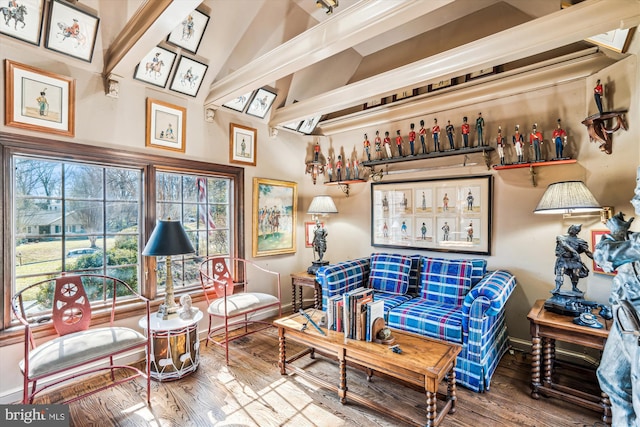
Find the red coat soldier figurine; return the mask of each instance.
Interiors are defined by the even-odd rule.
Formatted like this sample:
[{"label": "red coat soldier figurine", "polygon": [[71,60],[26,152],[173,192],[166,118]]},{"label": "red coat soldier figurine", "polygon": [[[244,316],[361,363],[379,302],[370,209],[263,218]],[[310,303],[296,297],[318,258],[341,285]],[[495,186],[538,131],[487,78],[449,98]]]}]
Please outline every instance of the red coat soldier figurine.
[{"label": "red coat soldier figurine", "polygon": [[512,138],[512,141],[516,152],[517,158],[517,163],[521,163],[524,162],[523,150],[524,144],[524,137],[519,131],[519,125],[515,125],[515,132]]},{"label": "red coat soldier figurine", "polygon": [[371,160],[370,151],[370,142],[366,133],[364,134],[364,138],[363,145],[367,156],[367,160],[369,161]]},{"label": "red coat soldier figurine", "polygon": [[432,126],[432,135],[434,143],[434,151],[438,152],[439,150],[440,152],[439,145],[439,140],[440,128],[437,122],[437,118],[434,118],[434,126]]},{"label": "red coat soldier figurine", "polygon": [[403,139],[400,133],[400,130],[397,130],[396,142],[398,150],[399,156],[402,157],[402,147]]},{"label": "red coat soldier figurine", "polygon": [[463,138],[464,147],[467,148],[469,147],[469,140],[470,126],[468,122],[467,116],[463,116],[463,123],[461,126],[461,131]]},{"label": "red coat soldier figurine", "polygon": [[594,97],[599,114],[602,115],[603,113],[602,99],[603,93],[603,87],[599,78],[594,89]]},{"label": "red coat soldier figurine", "polygon": [[410,150],[412,157],[414,154],[414,144],[416,136],[416,132],[414,131],[414,127],[415,127],[414,123],[411,123],[410,126],[410,131],[408,137],[410,145]]},{"label": "red coat soldier figurine", "polygon": [[420,127],[419,133],[422,149],[422,154],[427,154],[428,152],[425,140],[426,140],[426,130],[424,127],[424,120],[420,120],[420,124],[421,128]]},{"label": "red coat soldier figurine", "polygon": [[386,151],[387,157],[388,158],[393,158],[390,146],[391,140],[389,136],[389,132],[387,131],[385,131],[385,137],[383,141],[384,146]]},{"label": "red coat soldier figurine", "polygon": [[557,119],[557,127],[554,131],[552,135],[553,140],[555,143],[556,155],[556,159],[560,159],[563,158],[563,148],[566,143],[567,139],[567,134],[565,130],[561,126],[561,119]]},{"label": "red coat soldier figurine", "polygon": [[534,151],[535,161],[537,162],[541,161],[541,146],[543,143],[543,137],[541,132],[537,130],[537,124],[534,124],[532,130],[530,134],[530,146],[533,146]]},{"label": "red coat soldier figurine", "polygon": [[499,126],[498,129],[498,134],[496,138],[496,143],[497,149],[500,159],[500,164],[503,165],[505,164],[504,157],[505,159],[504,150],[504,139],[501,133],[501,126]]}]

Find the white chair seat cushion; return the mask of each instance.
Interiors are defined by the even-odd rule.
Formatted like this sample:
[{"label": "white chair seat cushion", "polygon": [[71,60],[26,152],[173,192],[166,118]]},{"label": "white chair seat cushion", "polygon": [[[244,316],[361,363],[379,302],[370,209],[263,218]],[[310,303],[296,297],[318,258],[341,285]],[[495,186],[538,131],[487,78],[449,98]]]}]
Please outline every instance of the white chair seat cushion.
[{"label": "white chair seat cushion", "polygon": [[[240,313],[258,310],[258,309],[272,305],[278,305],[278,299],[274,296],[269,294],[249,292],[250,293],[245,293],[233,294],[227,297],[227,316],[232,316]],[[208,308],[208,313],[217,316],[225,316],[225,309],[224,298],[218,298],[211,303]]]},{"label": "white chair seat cushion", "polygon": [[[56,371],[64,370],[89,361],[96,360],[145,343],[147,338],[142,334],[132,329],[123,327],[105,327],[78,332],[59,337],[42,344],[29,353],[29,378],[34,378]],[[24,372],[24,359],[19,365],[22,372]]]}]

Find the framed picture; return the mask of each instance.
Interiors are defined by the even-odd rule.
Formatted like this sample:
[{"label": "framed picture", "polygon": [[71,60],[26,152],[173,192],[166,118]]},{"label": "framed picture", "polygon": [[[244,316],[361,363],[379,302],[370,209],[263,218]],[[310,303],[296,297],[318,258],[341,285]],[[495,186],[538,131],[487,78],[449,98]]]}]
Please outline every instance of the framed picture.
[{"label": "framed picture", "polygon": [[[610,230],[591,230],[591,245],[592,243],[591,249],[593,253],[597,244],[601,239],[603,235],[610,234]],[[595,260],[593,260],[592,263],[594,273],[609,275],[617,275],[617,270],[610,273],[605,271],[597,264]]]},{"label": "framed picture", "polygon": [[229,159],[231,163],[235,163],[255,166],[257,157],[257,130],[253,128],[248,127],[232,123],[230,123],[230,157]]},{"label": "framed picture", "polygon": [[75,132],[75,79],[35,68],[5,59],[5,125],[31,130],[51,133],[66,136],[73,137]]},{"label": "framed picture", "polygon": [[250,99],[253,92],[249,92],[236,98],[223,104],[223,106],[239,112],[243,112]]},{"label": "framed picture", "polygon": [[210,17],[198,10],[194,10],[168,35],[167,42],[173,45],[177,46],[195,54],[196,53],[203,36]]},{"label": "framed picture", "polygon": [[444,79],[437,82],[432,83],[428,85],[427,90],[429,92],[435,91],[441,89],[443,89],[452,85],[454,80],[450,79]]},{"label": "framed picture", "polygon": [[282,126],[285,128],[290,130],[297,131],[298,127],[299,127],[301,122],[297,121],[293,121],[295,122],[288,123]]},{"label": "framed picture", "polygon": [[252,223],[253,233],[253,257],[292,253],[296,252],[296,222],[297,202],[297,186],[296,182],[291,182],[260,178],[254,178],[253,185],[253,219]]},{"label": "framed picture", "polygon": [[305,119],[300,125],[298,129],[298,131],[302,133],[309,134],[314,130],[320,120],[321,116],[319,115],[314,117]]},{"label": "framed picture", "polygon": [[22,40],[35,45],[40,45],[41,31],[44,13],[44,0],[21,0],[13,12],[6,8],[7,12],[3,12],[4,22],[7,25],[0,25],[0,33]]},{"label": "framed picture", "polygon": [[[305,247],[309,248],[313,247],[314,231],[316,225],[315,221],[309,221],[305,222]],[[323,228],[325,226],[324,222],[320,222]]]},{"label": "framed picture", "polygon": [[137,66],[134,74],[134,78],[160,87],[166,87],[167,82],[176,57],[175,53],[163,48],[157,46],[148,53]]},{"label": "framed picture", "polygon": [[617,29],[586,39],[587,41],[613,50],[620,53],[626,53],[631,42],[631,40],[636,29],[636,26],[628,29]]},{"label": "framed picture", "polygon": [[498,67],[490,67],[483,69],[465,75],[465,81],[469,81],[478,78],[497,73],[498,69]]},{"label": "framed picture", "polygon": [[265,117],[271,106],[276,97],[276,94],[267,90],[260,88],[256,92],[246,112],[246,114],[261,118]]},{"label": "framed picture", "polygon": [[492,176],[485,176],[390,182],[386,183],[372,183],[371,200],[371,246],[397,248],[411,248],[435,251],[490,255],[491,243]]},{"label": "framed picture", "polygon": [[64,1],[58,0],[52,0],[50,4],[50,9],[46,42],[44,47],[91,63],[97,34],[99,22],[99,18],[81,10]]},{"label": "framed picture", "polygon": [[166,149],[181,152],[185,152],[186,146],[186,108],[174,105],[150,98],[147,98],[146,109],[146,146]]},{"label": "framed picture", "polygon": [[186,57],[181,56],[178,62],[178,65],[171,84],[170,89],[174,91],[186,94],[194,97],[196,96],[208,67],[207,65]]}]

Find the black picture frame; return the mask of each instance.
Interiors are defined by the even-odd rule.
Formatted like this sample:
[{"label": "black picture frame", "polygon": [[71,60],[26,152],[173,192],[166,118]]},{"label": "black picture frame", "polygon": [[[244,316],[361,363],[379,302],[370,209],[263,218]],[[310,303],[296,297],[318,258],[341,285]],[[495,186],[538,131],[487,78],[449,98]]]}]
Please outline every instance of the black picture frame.
[{"label": "black picture frame", "polygon": [[[156,46],[148,53],[143,58],[134,71],[134,79],[148,83],[155,86],[165,88],[167,84],[170,75],[177,56],[177,54],[160,46]],[[153,70],[153,58],[156,57],[160,59],[160,66],[159,70]]]},{"label": "black picture frame", "polygon": [[264,88],[259,88],[255,93],[253,97],[246,110],[246,114],[263,119],[266,116],[270,109],[277,96],[277,94]]},{"label": "black picture frame", "polygon": [[491,255],[492,187],[492,175],[461,177],[371,183],[371,245],[377,247],[397,248],[401,249],[408,248],[423,250],[484,255]]},{"label": "black picture frame", "polygon": [[[169,88],[173,91],[196,97],[208,68],[208,65],[187,57],[181,56],[178,61],[178,64]],[[191,69],[191,79],[188,75]]]},{"label": "black picture frame", "polygon": [[[167,43],[177,47],[179,47],[195,55],[201,42],[210,18],[209,16],[199,10],[195,9],[188,15],[184,19],[167,37]],[[189,17],[193,18],[191,24],[189,24]],[[189,25],[192,31],[193,32],[189,33]]]},{"label": "black picture frame", "polygon": [[94,51],[100,19],[96,16],[90,14],[66,2],[59,0],[52,0],[50,4],[48,21],[47,34],[45,45],[47,49],[55,51],[87,62],[91,62]]},{"label": "black picture frame", "polygon": [[21,0],[18,9],[23,8],[23,11],[18,15],[23,19],[18,19],[11,17],[5,21],[6,25],[0,25],[0,34],[6,35],[26,42],[38,46],[40,45],[45,4],[45,0]]}]

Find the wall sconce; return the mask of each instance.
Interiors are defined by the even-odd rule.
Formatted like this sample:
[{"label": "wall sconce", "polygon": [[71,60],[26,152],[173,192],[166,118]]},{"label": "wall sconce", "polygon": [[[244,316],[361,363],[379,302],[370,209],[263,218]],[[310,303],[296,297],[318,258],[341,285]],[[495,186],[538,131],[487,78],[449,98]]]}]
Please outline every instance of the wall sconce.
[{"label": "wall sconce", "polygon": [[549,185],[546,190],[534,211],[537,214],[563,214],[564,219],[573,218],[599,217],[604,224],[612,215],[613,211],[612,207],[602,207],[590,191],[582,181],[564,181]]},{"label": "wall sconce", "polygon": [[196,252],[184,229],[180,221],[171,221],[170,218],[167,220],[159,220],[148,241],[142,253],[145,256],[166,256],[166,285],[164,302],[160,306],[158,312],[158,316],[165,320],[179,316],[178,315],[179,306],[175,302],[172,273],[171,268],[171,256],[176,255],[182,255]]},{"label": "wall sconce", "polygon": [[319,216],[326,216],[332,213],[338,213],[337,208],[331,196],[323,195],[319,196],[315,196],[308,209],[307,213],[312,215],[313,220],[317,223],[314,229],[314,235],[312,244],[314,253],[318,255],[318,259],[313,261],[307,272],[314,275],[321,266],[328,265],[329,261],[323,259],[324,254],[326,251],[326,237],[328,233],[326,228],[319,220]]}]

